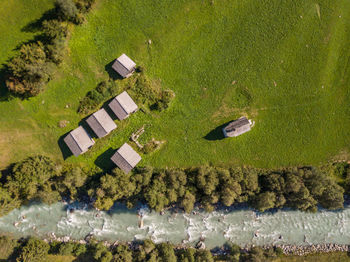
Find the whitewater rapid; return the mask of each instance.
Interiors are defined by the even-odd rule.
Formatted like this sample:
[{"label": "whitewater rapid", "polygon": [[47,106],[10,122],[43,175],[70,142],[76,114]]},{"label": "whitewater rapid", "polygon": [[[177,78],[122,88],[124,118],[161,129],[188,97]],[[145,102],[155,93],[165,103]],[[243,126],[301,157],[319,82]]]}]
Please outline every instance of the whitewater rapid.
[{"label": "whitewater rapid", "polygon": [[[57,203],[52,205],[34,204],[17,209],[5,216],[0,218],[0,232],[10,233],[17,237],[33,235],[43,238],[49,237],[53,233],[58,237],[68,236],[72,239],[79,240],[91,235],[100,240],[115,241],[127,241],[140,240],[148,238],[158,243],[166,241],[176,244],[184,243],[193,245],[204,237],[206,246],[210,248],[221,246],[227,241],[231,241],[242,246],[251,245],[302,245],[332,243],[341,244],[350,244],[350,207],[335,212],[322,210],[316,213],[308,213],[297,211],[283,211],[259,213],[245,208],[230,210],[221,210],[210,213],[198,210],[190,214],[166,212],[162,215],[143,207],[130,210],[121,205],[117,205],[108,212],[104,212],[88,209],[86,205],[80,204],[69,205],[62,203]],[[138,214],[142,214],[143,224],[139,228],[140,218]]]}]

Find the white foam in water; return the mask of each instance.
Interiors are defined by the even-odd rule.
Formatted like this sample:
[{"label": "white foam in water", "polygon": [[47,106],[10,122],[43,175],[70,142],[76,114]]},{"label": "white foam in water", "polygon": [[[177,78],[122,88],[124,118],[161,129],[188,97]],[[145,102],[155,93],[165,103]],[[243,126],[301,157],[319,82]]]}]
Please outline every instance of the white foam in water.
[{"label": "white foam in water", "polygon": [[[53,205],[36,204],[14,210],[6,216],[0,218],[0,231],[12,233],[19,237],[29,235],[34,235],[46,237],[52,232],[58,237],[69,236],[75,239],[83,239],[86,235],[93,234],[97,238],[102,240],[117,241],[115,240],[129,241],[140,239],[152,238],[156,242],[169,241],[177,244],[181,242],[195,244],[201,237],[205,238],[205,242],[208,247],[220,246],[229,240],[242,246],[253,244],[257,245],[278,244],[313,244],[328,243],[349,244],[350,226],[350,207],[339,212],[323,211],[315,213],[305,213],[298,211],[280,211],[273,213],[256,213],[250,210],[222,211],[216,211],[209,214],[198,210],[194,213],[188,214],[179,213],[173,214],[167,212],[163,215],[150,211],[145,205],[138,210],[128,211],[123,207],[118,207],[110,213],[89,210],[87,205],[81,204],[68,205],[59,202]],[[139,219],[138,214],[143,220],[143,228],[138,228]]]}]

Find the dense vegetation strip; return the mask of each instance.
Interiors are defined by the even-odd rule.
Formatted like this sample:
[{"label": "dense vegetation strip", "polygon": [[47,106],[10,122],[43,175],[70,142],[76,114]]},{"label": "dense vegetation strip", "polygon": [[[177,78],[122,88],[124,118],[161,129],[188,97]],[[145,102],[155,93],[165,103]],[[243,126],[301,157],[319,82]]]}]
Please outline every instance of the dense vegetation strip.
[{"label": "dense vegetation strip", "polygon": [[11,59],[5,67],[6,75],[6,85],[9,91],[14,95],[25,97],[34,96],[38,94],[52,77],[56,66],[62,62],[67,43],[68,29],[71,24],[82,24],[84,21],[84,14],[90,10],[95,0],[57,0],[55,3],[55,8],[49,11],[43,16],[41,20],[29,26],[36,27],[42,34],[37,35],[35,39],[23,44],[19,49],[19,54]]},{"label": "dense vegetation strip", "polygon": [[168,243],[156,244],[150,240],[128,243],[120,243],[112,245],[96,241],[92,238],[87,242],[76,242],[70,241],[66,242],[52,241],[48,242],[36,238],[14,239],[8,236],[0,236],[0,261],[37,262],[75,261],[78,262],[174,262],[211,262],[215,261],[246,262],[259,262],[268,261],[272,262],[289,261],[328,261],[350,261],[349,255],[345,252],[317,253],[306,256],[300,256],[284,255],[281,248],[277,247],[262,248],[260,247],[253,247],[249,249],[243,249],[236,245],[231,243],[226,243],[223,247],[214,249],[210,251],[205,249],[197,249],[189,247],[180,247],[172,245]]},{"label": "dense vegetation strip", "polygon": [[48,255],[73,256],[77,258],[73,261],[120,262],[177,262],[196,262],[227,261],[256,262],[270,260],[283,256],[281,248],[272,248],[264,249],[257,247],[247,250],[242,250],[239,246],[232,244],[227,244],[214,256],[209,250],[203,249],[195,249],[190,247],[184,248],[178,248],[168,243],[155,244],[150,240],[132,243],[131,245],[121,243],[117,245],[107,246],[92,239],[88,243],[68,242],[64,242],[52,241],[48,243],[42,240],[35,238],[30,238],[17,240],[7,236],[0,236],[0,259],[6,259],[6,261],[33,262],[49,261]]},{"label": "dense vegetation strip", "polygon": [[[236,167],[228,168],[205,166],[184,169],[172,168],[163,169],[148,167],[137,167],[133,172],[126,174],[119,169],[115,169],[107,174],[98,168],[88,169],[70,165],[58,165],[46,156],[34,156],[26,159],[13,165],[2,175],[0,189],[0,214],[4,215],[13,209],[32,200],[39,200],[49,204],[64,199],[87,201],[91,201],[96,208],[103,210],[111,209],[115,201],[125,202],[129,208],[139,201],[147,203],[151,208],[160,211],[175,204],[189,213],[197,202],[208,211],[213,211],[218,204],[229,206],[238,203],[247,202],[253,207],[261,211],[273,208],[289,207],[306,211],[316,211],[318,205],[328,209],[339,209],[343,207],[345,187],[347,193],[350,186],[350,169],[347,163],[337,163],[322,169],[313,167],[288,168],[276,170]],[[338,185],[329,175],[336,176],[342,181],[342,186]]]}]

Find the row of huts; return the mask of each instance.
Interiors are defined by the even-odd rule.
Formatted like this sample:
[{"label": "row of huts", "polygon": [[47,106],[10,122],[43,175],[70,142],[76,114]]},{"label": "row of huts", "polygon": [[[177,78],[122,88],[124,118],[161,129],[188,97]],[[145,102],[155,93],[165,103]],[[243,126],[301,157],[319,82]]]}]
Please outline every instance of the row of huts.
[{"label": "row of huts", "polygon": [[[96,143],[82,126],[79,127],[70,132],[64,139],[64,141],[74,156],[78,156],[84,153]],[[98,138],[104,137],[118,127],[105,109],[102,108],[88,117],[86,122]],[[126,173],[130,172],[137,164],[141,159],[140,155],[128,144],[124,143],[115,153],[110,159],[122,170]],[[111,110],[119,120],[122,120],[138,110],[138,106],[136,104],[126,91],[124,91],[113,99],[108,105]],[[124,54],[117,58],[112,66],[112,68],[124,78],[129,77],[135,70],[136,64]]]}]

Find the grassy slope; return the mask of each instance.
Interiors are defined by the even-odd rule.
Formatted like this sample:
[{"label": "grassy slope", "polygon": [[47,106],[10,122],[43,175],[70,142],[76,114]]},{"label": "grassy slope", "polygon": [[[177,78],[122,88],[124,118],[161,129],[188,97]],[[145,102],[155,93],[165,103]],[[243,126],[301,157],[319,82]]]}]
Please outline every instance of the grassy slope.
[{"label": "grassy slope", "polygon": [[[310,0],[281,2],[277,0],[261,1],[198,1],[166,1],[136,0],[124,1],[100,0],[95,10],[89,15],[88,22],[75,30],[69,45],[69,56],[59,70],[56,80],[52,81],[44,93],[28,101],[16,100],[0,104],[0,123],[0,152],[9,152],[1,158],[0,166],[34,153],[46,153],[58,159],[62,157],[57,141],[65,133],[76,127],[81,117],[75,113],[79,100],[100,81],[108,77],[104,67],[114,58],[124,52],[131,56],[137,63],[145,65],[148,74],[155,79],[161,79],[163,87],[173,89],[177,96],[171,108],[165,112],[153,117],[139,113],[118,124],[118,130],[106,138],[98,140],[93,149],[85,155],[66,161],[105,165],[111,162],[107,159],[113,150],[126,141],[132,131],[147,123],[145,138],[153,137],[167,141],[166,146],[158,152],[144,158],[143,162],[157,166],[187,166],[205,163],[222,164],[244,164],[267,167],[303,164],[317,164],[343,151],[347,151],[350,137],[349,100],[350,13],[350,3],[345,0],[334,1],[319,0],[320,17],[315,2]],[[234,139],[208,140],[204,137],[217,127],[241,115],[245,113],[257,123],[251,132]],[[71,124],[60,130],[56,124],[63,119],[69,120]],[[148,39],[153,40],[151,45],[146,44]],[[212,138],[217,138],[214,131]]]}]

